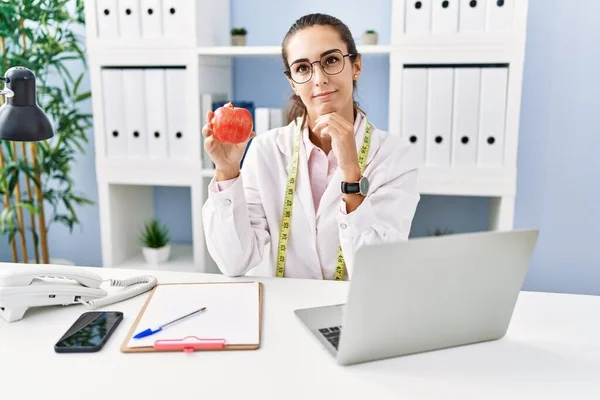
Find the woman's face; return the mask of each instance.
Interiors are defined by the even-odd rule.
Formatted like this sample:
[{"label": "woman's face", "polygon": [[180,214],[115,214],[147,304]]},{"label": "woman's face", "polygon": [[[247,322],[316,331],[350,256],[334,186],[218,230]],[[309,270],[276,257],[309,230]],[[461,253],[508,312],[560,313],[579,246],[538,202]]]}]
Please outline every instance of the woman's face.
[{"label": "woman's face", "polygon": [[[301,99],[307,108],[309,115],[316,119],[321,115],[335,111],[339,112],[348,107],[353,107],[353,82],[360,73],[361,69],[361,62],[360,57],[355,57],[355,64],[351,62],[346,45],[332,27],[324,26],[314,26],[295,33],[289,40],[287,44],[287,60],[290,67],[291,79],[288,79],[292,88]],[[322,67],[316,62],[320,60],[324,67]],[[311,74],[311,66],[312,62],[312,77]],[[324,69],[331,73],[327,74]]]}]

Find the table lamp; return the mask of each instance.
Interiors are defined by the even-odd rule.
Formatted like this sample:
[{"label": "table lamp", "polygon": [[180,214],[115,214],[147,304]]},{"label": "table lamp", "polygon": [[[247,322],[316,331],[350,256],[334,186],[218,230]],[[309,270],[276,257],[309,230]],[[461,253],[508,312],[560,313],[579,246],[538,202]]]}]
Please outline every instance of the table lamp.
[{"label": "table lamp", "polygon": [[[23,67],[14,67],[7,70],[4,77],[0,77],[0,81],[5,82],[5,87],[0,90],[0,96],[4,95],[5,101],[0,108],[0,140],[10,141],[13,155],[17,157],[15,142],[21,142],[21,156],[25,164],[28,164],[25,142],[30,142],[30,148],[32,160],[32,167],[36,166],[36,142],[46,140],[54,136],[53,129],[49,118],[37,104],[36,91],[36,77],[32,71]],[[40,173],[36,170],[34,188],[37,199],[39,228],[43,263],[49,262],[47,241]],[[24,231],[23,209],[19,206],[16,211],[21,240],[23,262],[28,263],[27,248]],[[20,185],[18,181],[12,193],[4,193],[4,207],[10,207],[10,195],[14,194],[17,203],[21,203]],[[29,178],[25,177],[28,199],[33,204],[33,198]],[[17,253],[15,241],[11,239],[13,262],[17,261]],[[31,228],[35,243],[36,228],[34,218],[32,213],[31,218]],[[0,167],[5,168],[4,154],[0,146]],[[38,247],[34,246],[36,262],[39,262]]]},{"label": "table lamp", "polygon": [[0,80],[5,82],[6,88],[0,92],[7,97],[6,103],[0,107],[0,140],[32,142],[45,140],[53,137],[53,131],[50,120],[37,104],[36,95],[36,81],[35,76],[31,70],[23,67],[14,67],[6,71],[4,78],[0,77]]}]

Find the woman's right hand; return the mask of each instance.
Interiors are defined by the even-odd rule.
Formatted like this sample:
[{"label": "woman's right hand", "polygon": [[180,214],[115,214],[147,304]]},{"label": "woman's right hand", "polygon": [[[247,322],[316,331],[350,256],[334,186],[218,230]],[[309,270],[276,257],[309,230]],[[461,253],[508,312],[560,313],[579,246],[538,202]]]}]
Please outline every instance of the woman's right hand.
[{"label": "woman's right hand", "polygon": [[240,168],[240,164],[245,152],[246,147],[250,139],[256,136],[253,130],[248,139],[244,143],[236,144],[223,143],[215,139],[213,135],[212,124],[211,122],[214,114],[211,110],[207,112],[207,123],[203,126],[202,131],[204,138],[204,147],[206,151],[216,168],[216,180],[220,181],[232,179],[239,176]]}]

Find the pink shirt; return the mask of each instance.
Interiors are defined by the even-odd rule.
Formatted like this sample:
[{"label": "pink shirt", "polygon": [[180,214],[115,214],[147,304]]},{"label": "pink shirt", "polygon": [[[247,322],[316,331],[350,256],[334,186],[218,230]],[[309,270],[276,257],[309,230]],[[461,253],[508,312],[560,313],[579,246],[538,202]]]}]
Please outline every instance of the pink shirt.
[{"label": "pink shirt", "polygon": [[[333,150],[326,154],[319,148],[312,143],[309,137],[308,127],[305,127],[302,135],[304,148],[307,156],[308,164],[308,170],[310,178],[313,200],[315,211],[318,209],[322,196],[336,171],[338,167],[337,158]],[[219,191],[225,190],[232,185],[236,178],[225,181],[217,182],[217,187]],[[357,113],[354,126],[355,136],[362,119],[361,113]],[[341,210],[345,215],[346,209],[342,205]]]}]

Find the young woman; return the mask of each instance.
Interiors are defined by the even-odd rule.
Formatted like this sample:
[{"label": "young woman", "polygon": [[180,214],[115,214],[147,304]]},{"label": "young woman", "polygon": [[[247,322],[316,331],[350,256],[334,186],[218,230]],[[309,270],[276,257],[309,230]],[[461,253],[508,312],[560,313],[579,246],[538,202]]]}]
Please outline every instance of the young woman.
[{"label": "young woman", "polygon": [[[354,91],[362,71],[361,59],[348,27],[336,18],[321,14],[311,14],[298,19],[283,39],[282,54],[286,76],[294,93],[287,126],[271,130],[254,138],[244,157],[246,145],[221,144],[213,137],[210,123],[204,126],[205,148],[216,167],[216,174],[209,186],[209,197],[203,208],[203,221],[208,250],[222,272],[230,276],[243,275],[268,257],[269,275],[283,277],[344,280],[351,278],[355,251],[361,246],[407,239],[420,197],[416,188],[416,170],[411,169],[406,162],[407,148],[398,137],[376,129],[354,100]],[[271,243],[269,255],[264,254],[265,245]],[[208,122],[213,117],[209,111]]]}]

